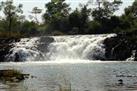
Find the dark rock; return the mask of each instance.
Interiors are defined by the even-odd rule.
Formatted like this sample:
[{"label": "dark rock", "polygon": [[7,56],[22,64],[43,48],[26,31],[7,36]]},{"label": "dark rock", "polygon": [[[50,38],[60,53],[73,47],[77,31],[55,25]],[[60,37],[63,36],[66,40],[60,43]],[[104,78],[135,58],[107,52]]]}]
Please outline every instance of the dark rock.
[{"label": "dark rock", "polygon": [[12,70],[7,69],[9,70],[0,70],[0,81],[6,81],[15,82],[19,82],[23,80],[25,80],[26,76],[30,76],[25,74],[24,74],[19,71],[11,69]]},{"label": "dark rock", "polygon": [[1,38],[0,41],[0,60],[1,58],[0,62],[5,62],[5,56],[9,53],[10,49],[14,47],[12,43],[14,43],[20,41],[20,39],[16,38]]},{"label": "dark rock", "polygon": [[17,53],[15,53],[15,62],[20,62],[20,55]]},{"label": "dark rock", "polygon": [[120,79],[118,81],[119,83],[117,84],[122,85],[124,84],[122,79]]},{"label": "dark rock", "polygon": [[38,49],[39,50],[42,52],[48,52],[48,45],[53,42],[54,42],[54,38],[45,36],[41,37],[39,42]]},{"label": "dark rock", "polygon": [[[137,35],[131,34],[118,34],[117,36],[105,39],[104,43],[105,45],[106,50],[106,54],[105,54],[107,59],[105,60],[118,60],[122,61],[126,60],[126,59],[131,57],[133,53],[133,51],[137,52],[137,38],[135,36]],[[137,53],[135,53],[135,61],[137,57]]]}]

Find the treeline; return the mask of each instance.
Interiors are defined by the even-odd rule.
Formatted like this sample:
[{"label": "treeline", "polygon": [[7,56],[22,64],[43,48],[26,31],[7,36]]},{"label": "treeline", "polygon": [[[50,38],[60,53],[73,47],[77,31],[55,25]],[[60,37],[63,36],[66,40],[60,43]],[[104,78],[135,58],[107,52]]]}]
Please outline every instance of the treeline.
[{"label": "treeline", "polygon": [[136,32],[137,30],[137,1],[135,0],[133,4],[125,9],[124,13],[120,16],[115,16],[115,12],[119,10],[119,8],[122,4],[122,1],[120,0],[108,1],[110,0],[96,0],[96,5],[92,5],[94,4],[89,0],[86,4],[80,4],[80,6],[74,10],[71,9],[70,5],[65,2],[65,0],[52,0],[49,2],[45,4],[45,12],[42,16],[43,23],[39,23],[38,18],[37,20],[37,15],[41,13],[41,9],[37,8],[39,7],[34,7],[31,13],[35,16],[30,16],[32,20],[30,21],[26,20],[22,10],[23,6],[24,5],[20,4],[17,6],[14,5],[12,0],[8,0],[4,2],[1,2],[0,7],[1,12],[3,12],[4,16],[5,17],[1,16],[0,23],[0,36],[3,37],[15,36],[24,37],[34,36],[43,35],[54,35],[75,34],[92,34],[113,33],[117,33]]}]

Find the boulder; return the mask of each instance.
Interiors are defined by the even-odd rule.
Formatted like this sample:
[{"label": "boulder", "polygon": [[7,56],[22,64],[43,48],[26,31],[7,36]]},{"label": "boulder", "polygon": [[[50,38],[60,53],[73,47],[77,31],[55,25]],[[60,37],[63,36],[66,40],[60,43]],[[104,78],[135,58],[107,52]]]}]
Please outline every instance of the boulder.
[{"label": "boulder", "polygon": [[[133,52],[133,51],[137,52],[137,42],[136,44],[137,39],[134,38],[135,35],[129,34],[131,35],[127,34],[118,34],[117,36],[105,39],[104,42],[104,43],[106,50],[105,57],[106,55],[106,60],[112,60],[117,61],[115,60],[124,61],[132,56]],[[136,52],[135,55],[137,56]],[[136,60],[136,57],[135,58]]]},{"label": "boulder", "polygon": [[21,81],[26,79],[24,78],[26,78],[30,75],[28,74],[24,74],[19,71],[12,69],[8,69],[6,70],[0,70],[0,81],[5,81],[16,82],[20,82]]}]

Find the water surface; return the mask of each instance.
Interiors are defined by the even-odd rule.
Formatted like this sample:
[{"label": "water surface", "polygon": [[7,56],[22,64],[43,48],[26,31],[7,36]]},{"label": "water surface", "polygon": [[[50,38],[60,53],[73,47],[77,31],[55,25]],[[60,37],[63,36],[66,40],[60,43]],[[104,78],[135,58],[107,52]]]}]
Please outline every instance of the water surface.
[{"label": "water surface", "polygon": [[[0,69],[16,69],[21,71],[24,73],[30,74],[32,77],[29,78],[22,82],[18,83],[0,83],[0,91],[60,91],[60,88],[71,88],[71,91],[137,91],[137,67],[135,62],[99,62],[101,61],[93,62],[86,61],[84,62],[63,62],[55,61],[53,62],[32,62],[12,63],[1,63],[0,65]],[[121,79],[123,80],[123,85],[120,85],[118,80]]]}]

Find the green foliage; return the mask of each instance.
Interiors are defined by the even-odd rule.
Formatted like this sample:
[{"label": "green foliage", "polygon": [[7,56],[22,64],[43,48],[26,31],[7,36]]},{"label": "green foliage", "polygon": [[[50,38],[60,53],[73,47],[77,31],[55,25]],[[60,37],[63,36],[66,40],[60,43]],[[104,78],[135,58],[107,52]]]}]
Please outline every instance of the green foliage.
[{"label": "green foliage", "polygon": [[37,29],[38,27],[37,23],[33,22],[30,22],[26,20],[27,21],[24,21],[21,25],[20,33],[21,31],[21,33],[26,35],[27,36],[34,36],[39,34]]},{"label": "green foliage", "polygon": [[135,0],[135,1],[132,6],[129,6],[129,7],[125,9],[125,15],[129,16],[133,18],[136,18],[137,16],[137,10],[136,12],[137,8],[137,1]]},{"label": "green foliage", "polygon": [[88,32],[91,34],[99,33],[102,27],[102,24],[97,21],[91,21],[89,24],[89,28]]},{"label": "green foliage", "polygon": [[51,26],[52,27],[52,31],[51,32],[53,31],[53,33],[55,29],[55,31],[58,30],[64,32],[69,25],[68,26],[68,22],[69,10],[70,10],[69,5],[65,3],[65,0],[52,0],[52,1],[48,3],[45,5],[46,9],[46,11],[44,15],[43,16],[45,23]]},{"label": "green foliage", "polygon": [[96,1],[98,6],[98,7],[94,9],[93,8],[92,15],[92,16],[95,20],[102,21],[105,19],[107,19],[111,18],[112,15],[113,17],[114,12],[118,10],[120,8],[118,8],[121,3],[122,3],[121,0],[115,0],[112,2],[105,0],[98,0]]},{"label": "green foliage", "polygon": [[127,33],[132,32],[133,32],[137,31],[137,10],[136,12],[137,6],[137,1],[135,0],[133,4],[131,4],[133,5],[126,8],[125,9],[125,13],[120,17],[121,23],[120,21],[121,25],[121,26],[118,32],[129,32]]},{"label": "green foliage", "polygon": [[[85,29],[88,28],[88,24],[90,20],[89,21],[89,17],[91,10],[92,9],[88,9],[86,4],[85,6],[84,4],[83,8],[82,6],[80,10],[77,9],[72,12],[69,16],[69,21],[70,25],[73,30],[73,32],[77,33],[81,33],[79,34],[84,33],[86,32]],[[78,30],[77,30],[73,28],[78,28]],[[75,30],[77,31],[74,31]]]},{"label": "green foliage", "polygon": [[37,18],[37,14],[40,14],[42,10],[37,7],[34,7],[31,12],[32,16],[33,19],[31,21],[25,20],[25,16],[22,15],[23,11],[22,9],[23,5],[21,3],[17,6],[14,5],[12,0],[7,0],[5,1],[0,3],[0,9],[3,13],[4,15],[5,16],[0,19],[0,36],[18,36],[25,35],[26,37],[30,36],[47,35],[53,35],[74,34],[92,34],[113,33],[118,33],[129,32],[127,33],[136,32],[137,30],[137,1],[135,0],[132,6],[127,7],[124,14],[120,16],[115,16],[115,12],[119,10],[119,6],[122,4],[121,0],[115,0],[111,1],[107,0],[96,0],[97,7],[93,6],[91,9],[89,6],[91,4],[90,0],[87,4],[80,4],[80,7],[79,7],[74,10],[70,12],[71,8],[68,6],[70,5],[65,2],[65,0],[52,0],[45,5],[45,12],[42,17],[44,22],[41,24],[39,23]]},{"label": "green foliage", "polygon": [[52,1],[48,3],[45,5],[46,9],[46,12],[43,16],[44,19],[46,23],[55,23],[58,19],[58,21],[68,16],[70,8],[69,9],[69,5],[64,2],[66,0],[52,0]]},{"label": "green foliage", "polygon": [[3,20],[3,24],[6,25],[8,24],[8,26],[6,29],[4,26],[5,30],[11,31],[14,30],[15,26],[19,25],[18,24],[18,22],[20,18],[19,14],[22,14],[23,13],[22,9],[23,5],[21,4],[17,5],[19,6],[14,6],[13,4],[13,0],[6,0],[5,2],[1,2],[0,7],[0,9],[4,12],[2,13],[6,16],[5,17]]}]

